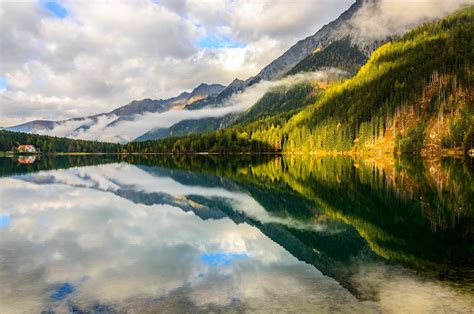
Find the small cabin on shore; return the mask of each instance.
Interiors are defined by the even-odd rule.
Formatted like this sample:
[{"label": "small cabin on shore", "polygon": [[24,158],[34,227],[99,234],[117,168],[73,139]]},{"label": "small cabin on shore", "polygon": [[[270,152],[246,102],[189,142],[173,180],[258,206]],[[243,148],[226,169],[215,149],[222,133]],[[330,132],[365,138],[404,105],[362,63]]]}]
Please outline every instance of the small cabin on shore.
[{"label": "small cabin on shore", "polygon": [[17,151],[20,153],[37,153],[37,152],[36,148],[32,145],[20,145],[17,147]]}]

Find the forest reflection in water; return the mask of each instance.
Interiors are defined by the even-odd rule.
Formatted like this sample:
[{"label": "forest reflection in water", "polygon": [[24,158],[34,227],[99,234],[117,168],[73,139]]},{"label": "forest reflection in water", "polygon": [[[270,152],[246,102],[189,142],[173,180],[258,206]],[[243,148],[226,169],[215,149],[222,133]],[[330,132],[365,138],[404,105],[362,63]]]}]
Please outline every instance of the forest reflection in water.
[{"label": "forest reflection in water", "polygon": [[31,163],[22,163],[10,158],[0,158],[1,191],[0,220],[0,304],[8,311],[22,304],[26,311],[39,307],[55,311],[65,308],[119,310],[127,310],[127,305],[142,309],[241,310],[269,309],[276,310],[305,310],[370,312],[383,310],[396,312],[440,310],[446,312],[473,309],[473,214],[474,185],[472,160],[452,159],[429,161],[368,159],[356,160],[349,157],[306,158],[291,156],[238,156],[224,158],[216,156],[111,156],[74,156],[42,157]]}]

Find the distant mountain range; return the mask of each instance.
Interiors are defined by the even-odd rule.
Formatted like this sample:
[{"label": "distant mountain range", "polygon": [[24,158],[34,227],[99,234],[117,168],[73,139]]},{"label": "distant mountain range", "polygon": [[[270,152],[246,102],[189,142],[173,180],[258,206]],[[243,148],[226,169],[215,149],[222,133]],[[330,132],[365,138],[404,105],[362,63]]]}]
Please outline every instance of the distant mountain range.
[{"label": "distant mountain range", "polygon": [[166,99],[153,100],[148,98],[141,100],[135,100],[108,113],[103,113],[91,116],[76,118],[59,121],[37,120],[11,127],[6,128],[6,130],[31,133],[36,133],[40,131],[45,131],[54,129],[54,128],[67,122],[78,121],[87,121],[88,124],[81,125],[76,130],[84,129],[90,126],[90,121],[95,122],[101,117],[117,117],[110,124],[116,123],[124,119],[129,119],[135,115],[150,113],[163,112],[172,109],[181,109],[190,104],[197,101],[219,93],[225,89],[225,86],[218,84],[208,84],[202,83],[190,92],[183,92],[178,96]]},{"label": "distant mountain range", "polygon": [[[332,22],[326,25],[313,35],[299,41],[279,57],[261,70],[256,76],[243,80],[235,79],[226,87],[219,84],[201,84],[191,92],[184,92],[177,96],[167,99],[152,100],[152,99],[135,100],[110,112],[89,116],[59,121],[37,120],[6,128],[12,131],[57,135],[53,130],[60,127],[68,130],[59,136],[80,137],[81,132],[86,132],[93,127],[99,127],[99,121],[106,124],[100,127],[106,128],[115,126],[124,121],[135,121],[136,116],[148,113],[159,113],[171,110],[191,110],[219,108],[225,105],[225,101],[237,93],[243,92],[246,88],[263,80],[270,81],[279,79],[284,76],[331,67],[336,67],[353,74],[366,62],[372,51],[380,45],[383,41],[361,40],[359,34],[354,33],[350,21],[356,12],[362,8],[364,4],[375,0],[357,0],[351,7]],[[186,134],[213,130],[231,125],[234,121],[238,120],[235,113],[228,116],[218,118],[190,119],[179,121],[170,127],[157,124],[144,134],[137,140],[164,138],[163,137]],[[121,134],[116,134],[119,139]]]}]

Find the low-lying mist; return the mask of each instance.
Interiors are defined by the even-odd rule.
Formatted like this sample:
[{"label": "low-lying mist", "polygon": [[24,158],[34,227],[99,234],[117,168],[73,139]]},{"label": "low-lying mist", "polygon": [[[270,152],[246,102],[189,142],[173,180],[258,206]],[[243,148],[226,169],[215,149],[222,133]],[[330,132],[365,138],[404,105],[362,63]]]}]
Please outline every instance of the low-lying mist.
[{"label": "low-lying mist", "polygon": [[39,134],[65,137],[79,139],[123,143],[132,141],[141,135],[153,129],[160,128],[168,128],[177,123],[184,120],[196,120],[206,118],[215,118],[222,117],[231,113],[235,113],[244,112],[253,105],[268,91],[272,88],[282,86],[289,86],[306,81],[324,81],[337,76],[343,75],[345,73],[336,69],[328,69],[323,71],[300,73],[292,76],[288,76],[276,81],[262,81],[246,88],[243,92],[235,94],[226,101],[220,107],[212,108],[205,108],[197,110],[171,110],[159,113],[149,113],[137,115],[115,122],[119,117],[114,115],[111,116],[107,115],[100,116],[95,120],[91,119],[79,120],[70,120],[56,126],[51,130],[43,130],[38,132]]}]

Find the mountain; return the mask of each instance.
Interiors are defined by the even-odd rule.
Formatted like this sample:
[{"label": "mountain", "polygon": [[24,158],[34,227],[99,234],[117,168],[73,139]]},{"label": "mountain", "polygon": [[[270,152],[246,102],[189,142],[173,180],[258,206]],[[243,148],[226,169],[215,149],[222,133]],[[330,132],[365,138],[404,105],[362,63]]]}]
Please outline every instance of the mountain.
[{"label": "mountain", "polygon": [[195,120],[184,120],[179,122],[168,128],[158,128],[151,130],[135,139],[137,141],[156,140],[166,138],[196,134],[223,129],[237,123],[249,122],[279,113],[286,113],[293,112],[314,102],[319,94],[319,87],[313,82],[306,81],[298,84],[287,86],[281,86],[272,88],[250,108],[246,111],[241,113],[233,113],[222,117],[214,118],[207,118]]},{"label": "mountain", "polygon": [[236,78],[232,82],[218,93],[209,97],[194,102],[187,105],[185,109],[194,110],[205,108],[209,108],[222,107],[224,102],[228,99],[233,95],[239,92],[242,92],[245,88],[245,82]]},{"label": "mountain", "polygon": [[[346,71],[352,75],[367,61],[372,51],[380,45],[382,41],[361,40],[359,34],[351,33],[353,30],[349,22],[352,17],[364,4],[376,0],[357,0],[348,10],[343,13],[334,21],[325,26],[313,35],[298,42],[282,55],[264,68],[255,76],[250,78],[245,81],[236,79],[225,88],[220,94],[203,99],[186,106],[186,109],[193,110],[222,106],[226,99],[239,92],[243,92],[245,88],[262,80],[276,80],[285,75],[290,75],[332,67]],[[289,108],[284,105],[285,101],[281,100],[272,106],[267,100],[259,101],[257,108],[246,113],[229,115],[224,117],[180,121],[169,128],[155,128],[138,137],[136,141],[155,140],[170,137],[187,135],[211,131],[224,128],[236,123],[251,120],[253,114],[258,111],[260,116],[281,112]],[[270,91],[263,98],[270,99],[275,96],[275,92]],[[298,100],[311,98],[310,94],[299,96]],[[298,108],[308,104],[309,102],[303,102],[298,104]],[[280,110],[273,110],[280,106]]]},{"label": "mountain", "polygon": [[[134,140],[138,141],[155,140],[170,137],[195,134],[212,131],[230,126],[238,116],[235,112],[222,117],[216,117],[196,119],[182,120],[167,128],[156,127],[139,136]],[[185,109],[190,110],[196,110],[206,108],[215,108],[222,107],[229,98],[245,89],[245,81],[235,78],[232,82],[219,93],[186,105]]]},{"label": "mountain", "polygon": [[[380,43],[370,40],[361,40],[357,33],[353,32],[353,28],[350,23],[351,19],[358,10],[360,10],[365,3],[376,1],[374,0],[357,0],[350,8],[343,13],[334,21],[324,26],[317,32],[313,35],[299,41],[289,49],[282,55],[260,71],[257,75],[249,80],[248,84],[251,85],[262,80],[272,80],[280,78],[297,65],[301,61],[312,54],[317,52],[323,50],[334,42],[341,40],[349,40],[353,50],[356,50],[367,58]],[[321,61],[321,66],[331,66],[326,64]]]},{"label": "mountain", "polygon": [[242,80],[237,79],[239,78],[235,78],[217,97],[217,98],[222,99],[226,99],[238,92],[239,92],[243,91],[245,87],[245,82]]},{"label": "mountain", "polygon": [[[378,48],[355,76],[339,83],[331,84],[317,100],[289,118],[283,114],[267,115],[255,121],[238,124],[224,130],[176,139],[149,142],[139,148],[153,151],[196,152],[215,152],[282,151],[289,153],[361,152],[375,154],[412,153],[425,155],[440,154],[459,154],[472,148],[474,141],[474,91],[471,86],[474,75],[474,24],[474,6],[470,6],[438,21],[427,23]],[[130,142],[125,149],[133,151],[139,149]]]},{"label": "mountain", "polygon": [[136,138],[135,141],[139,141],[156,140],[171,137],[177,137],[208,132],[226,128],[234,124],[236,120],[241,117],[241,113],[231,113],[221,117],[217,117],[183,120],[174,124],[168,128],[155,128]]},{"label": "mountain", "polygon": [[210,85],[203,83],[193,89],[191,93],[185,92],[181,93],[179,96],[163,100],[155,100],[147,99],[136,101],[132,101],[131,103],[116,109],[108,114],[118,116],[118,118],[107,125],[108,127],[116,125],[123,121],[133,121],[135,115],[138,115],[146,113],[156,113],[168,111],[172,109],[179,110],[183,109],[188,105],[199,101],[220,93],[225,87],[219,84],[212,84]]},{"label": "mountain", "polygon": [[46,120],[36,120],[22,124],[10,127],[6,127],[5,130],[7,130],[17,132],[33,133],[40,130],[51,130],[57,125],[61,123],[61,122],[50,121]]},{"label": "mountain", "polygon": [[219,94],[225,87],[219,84],[212,84],[210,85],[203,83],[193,89],[191,93],[185,92],[182,93],[178,96],[163,100],[156,100],[146,99],[132,102],[126,105],[116,109],[109,113],[119,116],[131,116],[137,114],[142,114],[145,112],[161,112],[169,110],[170,108],[181,109],[185,106],[197,101],[204,99],[211,95]]},{"label": "mountain", "polygon": [[58,121],[36,120],[19,125],[6,128],[6,130],[14,131],[18,132],[35,133],[43,131],[50,131],[59,126],[64,126],[68,123],[72,127],[70,135],[78,132],[87,130],[96,124],[99,119],[109,119],[107,126],[112,126],[124,120],[132,120],[134,116],[149,113],[163,112],[172,109],[181,109],[193,102],[201,100],[213,95],[218,94],[224,90],[225,86],[218,84],[208,84],[202,83],[190,92],[184,92],[177,96],[172,98],[155,100],[149,99],[135,100],[108,113],[103,113],[91,116],[76,118]]}]

